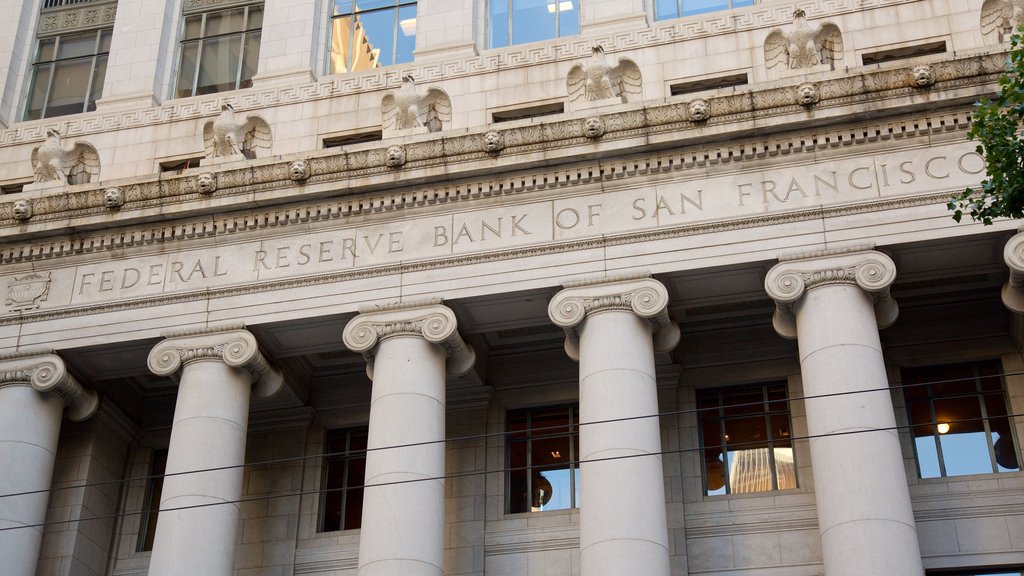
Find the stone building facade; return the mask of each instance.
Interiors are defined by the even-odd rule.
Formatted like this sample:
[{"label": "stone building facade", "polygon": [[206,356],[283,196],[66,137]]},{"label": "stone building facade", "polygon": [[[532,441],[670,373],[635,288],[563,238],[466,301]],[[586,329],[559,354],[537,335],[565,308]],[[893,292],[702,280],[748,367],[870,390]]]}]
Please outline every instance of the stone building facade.
[{"label": "stone building facade", "polygon": [[1017,0],[726,0],[391,0],[372,2],[285,0],[0,0],[0,364],[0,572],[16,576],[523,576],[864,576],[1022,574],[1024,570],[1024,477],[1019,464],[1024,433],[1024,239],[1013,222],[955,224],[945,206],[950,195],[984,178],[984,161],[967,138],[973,101],[994,91],[1020,11]]}]

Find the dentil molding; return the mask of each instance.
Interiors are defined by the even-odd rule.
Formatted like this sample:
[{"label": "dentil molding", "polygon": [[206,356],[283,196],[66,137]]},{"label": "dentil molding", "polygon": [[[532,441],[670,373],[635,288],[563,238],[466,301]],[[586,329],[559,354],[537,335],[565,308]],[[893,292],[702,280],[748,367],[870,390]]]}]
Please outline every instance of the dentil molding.
[{"label": "dentil molding", "polygon": [[554,323],[564,329],[566,334],[565,347],[566,353],[574,360],[579,360],[579,326],[588,315],[609,310],[618,310],[630,312],[652,323],[654,349],[659,352],[669,351],[677,345],[680,339],[680,328],[668,315],[667,308],[669,297],[664,285],[645,274],[636,275],[600,278],[563,284],[564,289],[553,297],[548,308],[549,316]]},{"label": "dentil molding", "polygon": [[166,333],[166,339],[156,345],[150,353],[147,361],[150,371],[159,376],[170,376],[189,363],[207,360],[221,361],[229,366],[246,370],[250,374],[253,384],[253,393],[260,398],[272,396],[282,389],[284,382],[282,373],[271,365],[261,353],[255,337],[242,327],[230,326]]},{"label": "dentil molding", "polygon": [[99,402],[96,392],[85,388],[68,373],[64,361],[50,349],[36,349],[0,355],[0,387],[11,385],[28,385],[40,392],[52,392],[62,398],[67,409],[68,418],[76,422],[86,420],[96,412]]},{"label": "dentil molding", "polygon": [[352,351],[363,354],[367,362],[367,374],[372,380],[374,355],[377,345],[382,341],[393,337],[408,336],[421,337],[431,343],[441,346],[447,355],[446,371],[449,375],[458,376],[467,373],[475,363],[475,350],[463,341],[457,330],[457,320],[451,309],[436,301],[428,303],[404,303],[364,310],[347,324],[343,332],[343,344]]},{"label": "dentil molding", "polygon": [[852,248],[815,252],[780,258],[781,262],[773,267],[766,276],[765,287],[768,294],[776,303],[777,307],[773,317],[773,326],[781,336],[792,339],[798,337],[793,307],[802,297],[806,291],[823,286],[842,284],[857,285],[871,296],[874,302],[876,321],[880,329],[890,326],[898,317],[898,306],[888,290],[896,276],[895,266],[890,257],[867,246],[858,246]]}]

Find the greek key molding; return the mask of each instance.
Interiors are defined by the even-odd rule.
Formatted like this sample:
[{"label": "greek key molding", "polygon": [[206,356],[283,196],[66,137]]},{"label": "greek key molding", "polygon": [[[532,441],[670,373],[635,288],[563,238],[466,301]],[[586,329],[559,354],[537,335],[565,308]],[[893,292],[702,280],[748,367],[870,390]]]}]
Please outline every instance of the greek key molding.
[{"label": "greek key molding", "polygon": [[37,349],[0,355],[0,387],[11,385],[27,385],[40,392],[52,392],[63,400],[68,418],[76,422],[86,420],[95,413],[99,405],[99,400],[95,391],[85,388],[69,373],[63,360],[49,349]]},{"label": "greek key molding", "polygon": [[113,26],[115,21],[117,5],[116,0],[94,0],[90,2],[65,6],[59,8],[43,10],[40,15],[37,27],[37,37],[43,37],[83,30],[104,28]]},{"label": "greek key molding", "polygon": [[367,362],[367,373],[372,380],[375,350],[379,343],[389,338],[401,336],[415,336],[442,347],[447,356],[446,371],[449,375],[458,376],[469,372],[475,361],[475,350],[463,341],[457,330],[457,320],[452,310],[439,303],[402,303],[362,311],[347,324],[343,332],[343,342],[349,350],[362,354]]},{"label": "greek key molding", "polygon": [[1005,245],[1003,253],[1004,262],[1009,267],[1009,278],[1002,288],[1001,295],[1004,305],[1013,312],[1024,314],[1024,226]]},{"label": "greek key molding", "polygon": [[858,247],[854,250],[846,249],[809,253],[802,258],[798,257],[783,260],[772,268],[766,276],[765,285],[766,292],[776,303],[776,310],[773,316],[773,326],[781,336],[792,339],[797,337],[796,320],[792,306],[801,299],[806,291],[827,285],[844,284],[859,286],[873,298],[876,321],[880,329],[890,326],[898,315],[898,306],[888,290],[896,276],[896,268],[891,258],[885,254],[865,247]]},{"label": "greek key molding", "polygon": [[261,354],[256,338],[248,331],[233,325],[165,334],[165,339],[156,345],[148,356],[147,363],[150,371],[159,376],[171,376],[190,363],[201,361],[220,361],[232,367],[244,369],[250,375],[253,385],[253,393],[260,398],[272,396],[281,390],[284,384],[283,375]]},{"label": "greek key molding", "polygon": [[677,324],[670,319],[667,310],[669,299],[667,291],[663,284],[644,273],[643,277],[614,277],[567,283],[565,288],[554,296],[548,306],[549,318],[566,332],[565,351],[574,360],[579,361],[579,326],[588,315],[604,311],[613,310],[629,312],[651,322],[654,335],[653,343],[656,351],[663,352],[673,349],[680,341],[680,330]]}]

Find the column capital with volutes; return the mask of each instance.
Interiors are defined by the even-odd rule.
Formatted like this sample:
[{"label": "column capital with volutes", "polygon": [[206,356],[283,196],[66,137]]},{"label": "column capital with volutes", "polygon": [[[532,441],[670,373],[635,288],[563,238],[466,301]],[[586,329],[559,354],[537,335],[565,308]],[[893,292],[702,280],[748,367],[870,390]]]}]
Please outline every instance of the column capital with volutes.
[{"label": "column capital with volutes", "polygon": [[768,294],[777,304],[773,319],[773,326],[780,335],[787,338],[797,338],[797,333],[794,308],[807,291],[830,285],[854,285],[865,291],[873,299],[876,321],[879,329],[889,327],[898,317],[898,306],[890,294],[889,289],[896,276],[895,264],[888,255],[874,250],[872,246],[859,246],[854,248],[811,252],[781,257],[779,262],[766,274],[765,287]]},{"label": "column capital with volutes", "polygon": [[63,400],[69,419],[76,422],[85,420],[94,414],[98,407],[99,401],[96,392],[82,386],[67,370],[65,363],[52,349],[40,348],[20,351],[0,355],[0,387],[16,385],[30,386],[40,392],[49,392],[55,394]]},{"label": "column capital with volutes", "polygon": [[558,326],[564,329],[566,335],[565,350],[572,359],[579,360],[579,327],[588,315],[613,310],[626,311],[651,322],[652,328],[654,349],[659,352],[669,351],[677,345],[680,339],[680,328],[669,316],[667,309],[669,298],[667,290],[662,283],[644,273],[628,275],[604,277],[564,283],[563,289],[553,297],[548,307],[549,318]]},{"label": "column capital with volutes", "polygon": [[154,347],[148,357],[148,366],[151,372],[159,376],[172,376],[190,363],[205,361],[220,361],[231,367],[243,369],[250,375],[255,396],[263,398],[274,395],[283,388],[284,380],[282,373],[268,362],[260,351],[256,337],[241,325],[224,326],[176,331],[164,333],[165,339]]},{"label": "column capital with volutes", "polygon": [[420,302],[398,303],[361,309],[358,315],[348,322],[343,332],[343,343],[349,350],[362,354],[367,362],[367,373],[372,377],[374,356],[378,345],[387,339],[399,337],[419,337],[442,348],[447,356],[446,367],[447,374],[455,376],[464,374],[472,368],[476,359],[474,349],[461,338],[457,328],[457,320],[453,311],[438,300]]}]

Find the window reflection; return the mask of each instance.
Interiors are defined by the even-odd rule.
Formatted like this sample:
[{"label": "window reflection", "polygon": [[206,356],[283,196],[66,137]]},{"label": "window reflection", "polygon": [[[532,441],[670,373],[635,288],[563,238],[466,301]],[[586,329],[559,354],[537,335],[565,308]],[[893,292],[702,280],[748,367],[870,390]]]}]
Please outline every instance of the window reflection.
[{"label": "window reflection", "polygon": [[655,0],[655,19],[660,20],[680,17],[755,5],[755,0]]},{"label": "window reflection", "polygon": [[577,408],[573,406],[509,411],[508,416],[508,479],[508,513],[566,509],[578,506],[579,474],[577,458],[578,444]]},{"label": "window reflection", "polygon": [[488,45],[492,48],[539,41],[560,37],[575,35],[579,33],[579,15],[578,4],[580,0],[488,0]]},{"label": "window reflection", "polygon": [[329,72],[333,74],[360,71],[411,61],[415,47],[416,23],[416,0],[335,0],[331,28],[331,49],[329,57]]}]

